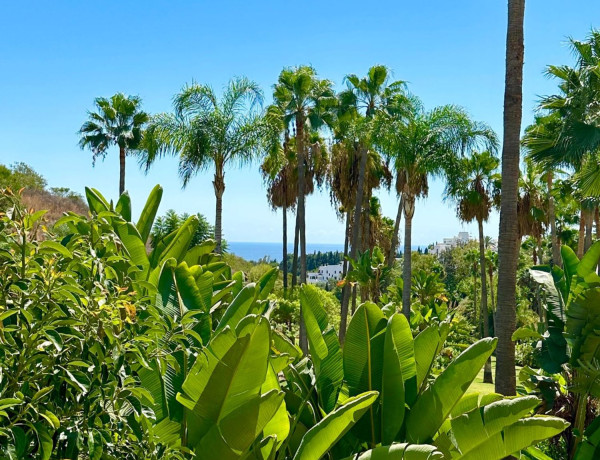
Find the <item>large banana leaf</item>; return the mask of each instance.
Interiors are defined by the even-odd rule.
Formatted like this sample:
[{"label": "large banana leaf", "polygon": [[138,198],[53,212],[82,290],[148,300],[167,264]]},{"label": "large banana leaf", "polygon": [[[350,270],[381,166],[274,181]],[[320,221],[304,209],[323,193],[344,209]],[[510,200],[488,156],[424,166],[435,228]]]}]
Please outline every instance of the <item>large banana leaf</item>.
[{"label": "large banana leaf", "polygon": [[[154,284],[158,281],[162,265],[169,259],[173,258],[179,263],[183,260],[198,226],[199,222],[197,216],[190,216],[178,230],[167,246],[161,252],[156,261],[157,265],[152,267],[149,276],[148,281]],[[155,249],[158,249],[158,245]]]},{"label": "large banana leaf", "polygon": [[119,223],[115,223],[115,230],[133,262],[137,265],[141,267],[142,279],[144,278],[149,269],[149,260],[147,254],[145,245],[134,225],[129,222],[123,222]]},{"label": "large banana leaf", "polygon": [[450,413],[452,409],[459,401],[465,393],[495,348],[497,339],[493,338],[484,338],[472,345],[463,352],[453,361],[447,367],[425,391],[421,393],[415,404],[411,409],[406,425],[406,437],[409,442],[416,443],[422,443],[430,441]]},{"label": "large banana leaf", "polygon": [[435,446],[423,444],[416,444],[397,443],[387,446],[381,446],[367,451],[357,456],[350,457],[344,460],[429,460],[444,459],[443,453],[437,450]]},{"label": "large banana leaf", "polygon": [[530,413],[539,403],[539,399],[534,396],[521,397],[521,398],[501,400],[482,407],[478,407],[451,420],[451,427],[455,444],[462,455],[466,454],[470,451],[478,448],[480,444],[487,442],[490,437],[500,432],[506,427],[511,425]]},{"label": "large banana leaf", "polygon": [[268,271],[261,277],[257,283],[257,292],[256,292],[258,300],[265,300],[269,295],[272,291],[276,281],[279,273],[279,268],[275,267]]},{"label": "large banana leaf", "polygon": [[545,301],[543,304],[546,311],[547,323],[547,334],[541,342],[541,352],[539,356],[539,363],[544,370],[551,373],[555,373],[560,372],[562,366],[568,359],[566,345],[566,341],[563,334],[565,325],[565,320],[564,303],[560,294],[555,285],[555,280],[551,273],[539,270],[530,270],[530,275],[541,287],[545,296]]},{"label": "large banana leaf", "polygon": [[[343,351],[343,357],[344,377],[348,387],[349,397],[368,391],[376,391],[381,392],[384,360],[383,355],[387,321],[380,308],[375,304],[368,302],[359,306],[349,323]],[[357,424],[353,431],[360,439],[368,441],[374,445],[379,441],[381,434],[381,417],[377,404],[369,408],[369,414]]]},{"label": "large banana leaf", "polygon": [[[435,358],[441,350],[447,336],[449,330],[447,322],[437,326],[431,325],[419,333],[414,340],[414,347],[417,377],[417,391],[421,388],[425,379],[430,373]],[[411,399],[407,399],[408,404],[412,403]]]},{"label": "large banana leaf", "polygon": [[497,432],[488,436],[486,440],[464,454],[456,456],[455,459],[466,460],[477,460],[481,459],[490,460],[499,460],[517,453],[522,450],[543,440],[550,438],[559,434],[569,426],[568,422],[558,417],[552,417],[540,416],[538,417],[529,417],[521,419]]},{"label": "large banana leaf", "polygon": [[572,364],[576,365],[580,360],[584,362],[591,362],[595,359],[600,359],[600,334],[596,331],[600,330],[600,288],[591,288],[584,291],[572,301],[568,309],[567,314],[566,334],[568,343],[571,347],[571,356],[570,360]]},{"label": "large banana leaf", "polygon": [[106,199],[102,195],[98,190],[91,188],[85,187],[85,193],[89,208],[92,213],[99,214],[104,211],[110,210],[110,206]]},{"label": "large banana leaf", "polygon": [[305,323],[309,347],[312,360],[315,367],[316,382],[320,404],[325,412],[330,412],[335,406],[344,376],[341,348],[335,330],[329,325],[327,314],[321,304],[320,297],[316,288],[309,285],[303,285],[300,291],[300,299],[302,314]]},{"label": "large banana leaf", "polygon": [[[202,445],[205,452],[220,452],[223,447],[219,441],[227,432],[227,442],[229,446],[246,443],[248,436],[248,430],[255,430],[260,416],[264,426],[277,411],[281,404],[283,394],[275,390],[266,394],[274,394],[265,401],[266,395],[261,396],[260,391],[266,377],[269,360],[270,342],[270,325],[264,317],[248,316],[238,324],[235,332],[228,327],[215,336],[203,353],[199,354],[182,387],[182,393],[177,395],[177,400],[188,409],[189,436],[190,444],[196,448]],[[270,414],[267,420],[262,419]],[[207,441],[202,441],[207,435]],[[234,429],[237,423],[238,429]],[[217,458],[229,458],[225,456]]]},{"label": "large banana leaf", "polygon": [[215,331],[218,332],[222,330],[227,326],[235,328],[238,322],[247,315],[254,312],[252,310],[255,305],[256,291],[256,286],[254,283],[250,283],[243,287],[243,288],[226,309]]},{"label": "large banana leaf", "polygon": [[156,185],[152,190],[149,195],[145,205],[137,222],[136,226],[140,234],[143,241],[147,243],[159,206],[162,198],[163,190],[160,185]]},{"label": "large banana leaf", "polygon": [[326,416],[306,433],[302,440],[293,460],[318,460],[330,450],[342,437],[362,416],[376,400],[378,396],[378,392],[368,392],[363,394],[350,398],[342,405]]},{"label": "large banana leaf", "polygon": [[128,192],[124,192],[119,198],[115,207],[115,211],[120,215],[121,215],[126,222],[131,222],[131,200]]},{"label": "large banana leaf", "polygon": [[382,442],[387,445],[391,444],[397,437],[403,424],[406,404],[405,399],[405,392],[410,395],[410,399],[414,400],[416,396],[416,367],[414,357],[413,338],[409,323],[403,314],[394,313],[390,318],[386,329],[383,356],[383,365],[382,386],[380,402],[381,410]]},{"label": "large banana leaf", "polygon": [[584,438],[579,445],[575,454],[574,460],[587,460],[600,458],[600,417],[597,416],[586,429]]}]

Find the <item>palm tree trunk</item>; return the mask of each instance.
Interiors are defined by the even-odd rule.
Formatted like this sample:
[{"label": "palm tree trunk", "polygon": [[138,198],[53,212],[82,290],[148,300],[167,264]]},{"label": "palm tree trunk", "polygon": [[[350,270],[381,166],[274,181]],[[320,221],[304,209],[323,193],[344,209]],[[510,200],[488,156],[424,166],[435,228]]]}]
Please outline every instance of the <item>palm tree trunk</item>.
[{"label": "palm tree trunk", "polygon": [[[342,290],[339,335],[341,341],[344,336],[345,337],[347,326],[348,309],[349,299],[348,299],[350,291],[345,284]],[[344,256],[342,272],[342,278],[345,278],[348,271],[348,265],[349,263],[347,259],[349,246],[351,215],[349,209],[346,213],[346,221],[344,245]],[[344,304],[346,308],[344,310]]]},{"label": "palm tree trunk", "polygon": [[298,216],[296,211],[295,227],[294,234],[294,244],[292,266],[292,291],[297,284],[298,264],[299,240],[299,234],[300,224]]},{"label": "palm tree trunk", "polygon": [[[367,158],[367,149],[361,146],[359,147],[360,159],[360,163],[358,183],[353,220],[351,248],[349,257],[352,259],[356,259],[358,248],[360,241],[360,221],[364,191],[364,187]],[[343,295],[342,296],[341,315],[342,313],[341,320],[343,321],[347,318],[348,306],[350,295]],[[345,337],[345,329],[343,335],[340,327],[340,342],[343,344]],[[343,289],[349,290],[350,286],[346,284]],[[353,293],[357,293],[355,289]]]},{"label": "palm tree trunk", "polygon": [[[297,216],[299,223],[300,255],[300,284],[305,284],[307,275],[306,254],[305,213],[305,164],[304,137],[304,119],[300,116],[296,116],[296,138],[298,154],[298,207]],[[305,326],[301,313],[300,320],[300,334],[299,341],[300,347],[305,354],[308,352],[308,347]]]},{"label": "palm tree trunk", "polygon": [[551,236],[552,254],[553,264],[562,267],[562,260],[560,250],[560,244],[557,237],[557,233],[555,211],[555,205],[554,198],[552,194],[553,184],[553,173],[548,171],[547,176],[548,200],[548,218],[550,222]]},{"label": "palm tree trunk", "polygon": [[119,196],[123,194],[125,190],[125,175],[126,169],[125,171],[126,161],[126,151],[124,147],[120,147],[119,150],[120,173],[119,188]]},{"label": "palm tree trunk", "polygon": [[[481,277],[481,313],[483,320],[483,337],[489,337],[489,315],[487,301],[487,289],[485,249],[483,223],[482,220],[478,220],[479,234],[480,263]],[[492,375],[491,358],[490,358],[485,362],[483,382],[485,383],[493,383]]]},{"label": "palm tree trunk", "polygon": [[489,271],[490,289],[490,296],[492,311],[495,312],[496,308],[495,309],[495,304],[493,278],[493,270],[491,266]]},{"label": "palm tree trunk", "polygon": [[517,204],[520,152],[520,135],[522,115],[522,92],[524,45],[524,32],[523,28],[525,4],[525,0],[509,0],[506,51],[506,62],[504,108],[504,125],[502,163],[502,180],[499,240],[498,294],[496,331],[498,336],[496,375],[496,392],[505,395],[516,395],[515,347],[512,337],[516,324],[516,277],[519,249],[519,240]]},{"label": "palm tree trunk", "polygon": [[399,230],[403,208],[403,200],[401,195],[399,202],[396,219],[395,222],[390,251],[388,255],[388,267],[391,268],[393,267],[395,260],[396,253],[399,240]]},{"label": "palm tree trunk", "polygon": [[287,255],[287,207],[285,203],[282,209],[283,219],[283,243],[282,247],[283,267],[283,281],[284,297],[287,290],[288,284],[288,278]]},{"label": "palm tree trunk", "polygon": [[411,266],[412,258],[411,248],[412,226],[412,219],[414,215],[415,198],[411,196],[406,196],[403,203],[405,218],[404,253],[403,256],[403,282],[402,305],[402,311],[408,320],[410,320],[411,304],[411,284],[412,270]]},{"label": "palm tree trunk", "polygon": [[215,191],[216,203],[215,229],[216,251],[218,254],[222,254],[222,197],[225,190],[224,175],[224,170],[220,167],[216,167],[213,183],[214,191]]},{"label": "palm tree trunk", "polygon": [[586,215],[582,204],[580,211],[580,216],[579,229],[578,238],[577,255],[580,259],[583,257],[584,251],[585,233]]},{"label": "palm tree trunk", "polygon": [[593,236],[592,234],[593,230],[593,222],[594,224],[593,215],[593,210],[589,209],[586,210],[585,229],[584,252],[584,253],[588,251],[592,244]]}]

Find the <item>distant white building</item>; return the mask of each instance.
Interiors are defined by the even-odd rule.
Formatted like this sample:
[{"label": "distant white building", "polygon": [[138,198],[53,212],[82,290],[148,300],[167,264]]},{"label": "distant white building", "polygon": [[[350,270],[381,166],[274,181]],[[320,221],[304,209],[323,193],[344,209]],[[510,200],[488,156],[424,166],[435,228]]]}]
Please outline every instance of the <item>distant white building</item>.
[{"label": "distant white building", "polygon": [[467,243],[471,240],[470,236],[468,232],[459,232],[457,236],[452,237],[448,238],[444,238],[441,243],[436,243],[431,251],[431,253],[438,255],[446,250],[454,248],[463,245]]},{"label": "distant white building", "polygon": [[326,265],[320,266],[316,272],[311,272],[307,273],[307,282],[310,284],[324,283],[331,279],[334,279],[338,281],[342,278],[343,265],[344,264],[340,263],[335,265]]}]

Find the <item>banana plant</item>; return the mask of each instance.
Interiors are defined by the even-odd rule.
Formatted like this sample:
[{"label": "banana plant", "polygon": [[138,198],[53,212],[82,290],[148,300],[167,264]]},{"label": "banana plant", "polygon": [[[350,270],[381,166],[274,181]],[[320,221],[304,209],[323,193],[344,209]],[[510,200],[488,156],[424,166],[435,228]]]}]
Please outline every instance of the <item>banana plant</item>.
[{"label": "banana plant", "polygon": [[[558,378],[552,374],[561,374],[562,380],[566,382],[566,389],[576,395],[576,407],[571,417],[573,421],[574,442],[567,442],[567,448],[571,456],[577,456],[580,449],[578,447],[584,436],[589,397],[600,397],[600,299],[600,277],[596,272],[600,257],[600,242],[595,242],[580,260],[571,248],[565,245],[561,247],[563,270],[557,266],[538,266],[530,270],[530,275],[540,286],[543,296],[542,303],[544,314],[538,331],[525,328],[518,329],[513,336],[513,340],[519,340],[523,338],[539,338],[537,361],[545,375],[541,375],[529,369],[525,370],[528,386],[540,394],[548,393],[547,387],[550,382],[556,393],[561,390]],[[553,402],[553,398],[550,394],[549,402]],[[588,431],[586,438],[593,435]]]},{"label": "banana plant", "polygon": [[396,313],[387,318],[376,304],[368,302],[361,304],[350,321],[343,348],[332,339],[338,337],[327,322],[325,313],[313,286],[303,286],[300,295],[309,344],[310,358],[314,365],[314,376],[318,407],[311,408],[313,413],[327,412],[348,398],[374,390],[380,395],[342,441],[350,449],[345,455],[366,450],[359,458],[475,458],[498,459],[521,452],[540,440],[555,436],[569,425],[560,418],[531,416],[539,401],[537,397],[529,397],[505,400],[499,395],[481,396],[466,391],[496,347],[496,339],[484,338],[463,351],[446,369],[436,376],[432,374],[434,360],[442,348],[448,332],[448,323],[430,326],[413,338],[409,323],[403,315]]}]

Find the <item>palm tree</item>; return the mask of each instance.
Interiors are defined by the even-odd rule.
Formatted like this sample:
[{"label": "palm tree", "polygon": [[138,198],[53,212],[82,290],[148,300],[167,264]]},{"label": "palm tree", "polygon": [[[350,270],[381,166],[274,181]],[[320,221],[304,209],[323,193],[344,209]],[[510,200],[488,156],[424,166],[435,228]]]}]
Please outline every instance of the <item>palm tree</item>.
[{"label": "palm tree", "polygon": [[[375,65],[369,69],[366,76],[361,78],[354,74],[346,76],[348,89],[340,93],[339,97],[340,101],[339,119],[341,124],[347,124],[346,135],[347,139],[355,145],[359,162],[357,187],[355,196],[352,233],[349,258],[356,260],[361,240],[360,223],[363,212],[365,222],[369,221],[368,215],[370,196],[370,190],[365,197],[365,182],[369,152],[373,147],[372,136],[373,122],[376,117],[382,114],[390,115],[394,114],[398,116],[405,113],[408,100],[404,92],[405,83],[401,81],[389,82],[390,72],[385,66]],[[350,285],[345,285],[342,295],[341,312],[340,340],[343,342],[345,335],[345,327],[348,310]]]},{"label": "palm tree", "polygon": [[174,113],[164,113],[154,116],[145,133],[143,144],[145,152],[144,162],[147,170],[157,158],[166,155],[179,155],[179,174],[185,187],[195,174],[212,166],[214,170],[213,186],[216,200],[215,233],[216,251],[220,254],[222,247],[222,199],[225,189],[225,168],[233,163],[242,165],[253,160],[261,147],[264,133],[264,124],[258,110],[263,100],[263,94],[257,84],[244,77],[231,79],[219,100],[211,86],[194,83],[187,85],[174,98]]},{"label": "palm tree", "polygon": [[[276,104],[282,107],[286,123],[293,123],[295,130],[296,146],[298,167],[297,204],[296,227],[299,235],[300,251],[300,283],[306,283],[306,249],[305,216],[306,176],[307,145],[311,130],[318,130],[330,120],[331,114],[331,108],[336,104],[331,81],[317,78],[316,70],[309,66],[301,66],[294,68],[287,68],[282,71],[274,88],[273,98]],[[301,322],[301,346],[305,347],[306,343]]]},{"label": "palm tree", "polygon": [[[562,258],[560,254],[560,243],[558,239],[555,210],[555,202],[553,190],[553,185],[556,166],[552,161],[548,161],[548,158],[554,158],[558,157],[562,159],[566,156],[564,152],[557,151],[557,143],[561,128],[561,122],[560,115],[556,110],[544,116],[537,116],[534,123],[526,128],[522,143],[529,150],[527,158],[536,163],[543,171],[547,189],[548,213],[548,220],[550,225],[552,252],[552,263],[562,267]],[[537,161],[532,157],[537,154]],[[540,152],[543,157],[540,162]]]},{"label": "palm tree", "polygon": [[79,144],[82,149],[89,148],[93,154],[93,163],[100,156],[104,159],[110,146],[115,145],[119,147],[120,174],[119,179],[119,196],[125,192],[125,170],[126,156],[139,148],[144,126],[149,120],[149,115],[141,109],[141,99],[137,96],[126,96],[120,92],[109,98],[96,98],[94,102],[97,110],[88,112],[88,119],[81,127],[79,131],[80,139]]},{"label": "palm tree", "polygon": [[516,324],[516,277],[519,249],[517,217],[517,208],[520,150],[520,136],[522,113],[522,90],[524,47],[524,33],[523,26],[524,20],[525,0],[509,0],[508,5],[504,107],[504,126],[502,160],[502,180],[499,235],[498,299],[496,319],[496,333],[498,337],[496,373],[496,392],[506,395],[514,395],[516,391],[515,349],[512,337]]},{"label": "palm tree", "polygon": [[267,108],[265,119],[269,128],[265,137],[267,141],[267,154],[261,166],[261,171],[267,185],[267,197],[272,209],[282,208],[283,225],[282,246],[283,281],[284,293],[287,291],[288,283],[287,231],[287,210],[295,207],[297,196],[296,189],[297,181],[295,177],[295,152],[290,148],[291,144],[289,126],[285,119],[285,113],[280,105],[273,104]]},{"label": "palm tree", "polygon": [[[468,222],[477,221],[479,238],[479,264],[481,283],[481,317],[483,321],[483,337],[489,337],[489,317],[487,299],[487,277],[485,243],[483,223],[487,221],[491,211],[498,201],[499,191],[499,176],[497,172],[499,161],[494,155],[486,151],[481,153],[474,153],[468,158],[461,159],[454,173],[450,175],[447,188],[447,195],[457,202],[457,215],[461,221]],[[484,370],[484,383],[493,383],[492,377],[491,358],[486,363]]]},{"label": "palm tree", "polygon": [[548,221],[548,215],[547,211],[548,205],[547,196],[544,191],[543,170],[530,160],[525,161],[525,169],[519,179],[519,185],[520,191],[517,204],[519,236],[519,241],[524,236],[528,235],[532,237],[534,242],[533,249],[533,265],[541,264],[542,252],[542,238],[545,234]]},{"label": "palm tree", "polygon": [[411,262],[411,250],[412,220],[414,215],[416,198],[427,197],[429,176],[443,176],[454,164],[456,158],[479,146],[483,146],[488,149],[494,151],[497,145],[496,136],[490,128],[483,124],[474,122],[463,109],[453,106],[445,106],[426,112],[418,100],[413,98],[413,108],[408,118],[390,117],[382,118],[381,132],[378,136],[379,146],[392,160],[396,174],[396,190],[403,203],[404,223],[405,229],[403,263],[403,313],[409,318],[411,301],[410,294],[412,273]]}]

